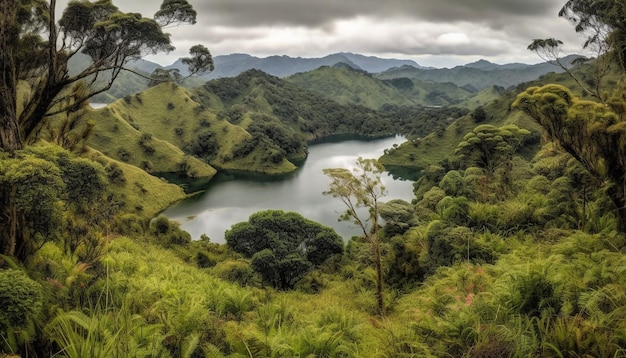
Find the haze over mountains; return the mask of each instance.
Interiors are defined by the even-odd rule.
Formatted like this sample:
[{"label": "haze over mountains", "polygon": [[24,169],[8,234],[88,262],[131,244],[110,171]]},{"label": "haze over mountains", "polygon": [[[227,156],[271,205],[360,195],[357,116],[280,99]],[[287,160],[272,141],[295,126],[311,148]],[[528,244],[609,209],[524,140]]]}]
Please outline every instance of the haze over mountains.
[{"label": "haze over mountains", "polygon": [[[206,81],[221,78],[232,78],[251,69],[259,70],[271,75],[282,78],[313,71],[325,66],[349,68],[368,73],[380,80],[408,79],[434,83],[452,84],[474,93],[494,86],[506,88],[536,79],[540,76],[550,72],[563,72],[560,68],[549,63],[529,64],[518,63],[498,64],[483,60],[452,68],[437,68],[421,66],[413,60],[399,59],[388,59],[351,53],[337,53],[319,58],[308,58],[283,56],[257,57],[246,54],[235,54],[214,56],[215,70],[201,77],[193,77],[184,84],[189,87],[200,86]],[[118,79],[111,90],[97,98],[94,102],[110,102],[115,99],[136,93],[148,87],[148,80],[130,73],[123,73]],[[187,75],[186,68],[180,59],[166,67],[150,61],[140,60],[130,64],[134,69],[148,75],[158,68],[178,69],[183,76]],[[563,63],[570,65],[572,61],[580,56],[572,55],[561,59]]]},{"label": "haze over mountains", "polygon": [[[247,70],[252,69],[257,69],[272,75],[279,77],[286,77],[301,72],[307,72],[318,68],[322,66],[334,66],[341,63],[353,68],[365,71],[371,73],[379,73],[395,67],[408,66],[415,68],[426,69],[412,60],[386,59],[350,53],[337,53],[319,58],[309,58],[282,56],[272,56],[264,58],[260,58],[245,54],[235,54],[220,56],[215,56],[215,70],[202,78],[212,79],[226,77],[234,77]],[[181,68],[182,64],[180,60],[168,68]]]},{"label": "haze over mountains", "polygon": [[[351,53],[341,52],[318,58],[309,58],[282,56],[272,56],[261,58],[246,54],[219,55],[214,57],[215,71],[202,76],[206,80],[227,77],[234,77],[250,69],[256,69],[278,77],[286,77],[297,73],[310,71],[323,66],[335,66],[339,64],[344,64],[354,69],[362,70],[374,74],[379,74],[385,78],[397,78],[401,75],[407,74],[412,78],[417,78],[439,82],[450,82],[460,85],[465,85],[462,77],[487,72],[503,74],[514,74],[508,82],[515,84],[534,79],[543,74],[550,72],[561,72],[560,68],[549,63],[527,64],[520,63],[502,64],[496,64],[485,60],[481,60],[461,66],[450,68],[444,68],[424,67],[412,60],[402,59],[388,59]],[[141,61],[136,64],[137,68],[150,73],[160,65],[147,61]],[[179,69],[182,75],[186,75],[186,69],[180,58],[174,63],[164,68],[171,69]],[[572,55],[565,58],[563,62],[570,65],[573,59],[581,56]],[[502,86],[505,84],[493,83]]]}]

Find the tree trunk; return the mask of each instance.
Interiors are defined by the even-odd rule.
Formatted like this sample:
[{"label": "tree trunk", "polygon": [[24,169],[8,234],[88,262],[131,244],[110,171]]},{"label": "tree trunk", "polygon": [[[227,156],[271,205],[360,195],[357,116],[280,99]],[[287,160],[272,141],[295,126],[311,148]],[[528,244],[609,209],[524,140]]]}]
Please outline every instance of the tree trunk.
[{"label": "tree trunk", "polygon": [[12,115],[6,111],[2,104],[0,104],[0,149],[8,152],[12,152],[20,149],[24,146],[20,136],[18,127],[16,121],[15,115]]},{"label": "tree trunk", "polygon": [[373,234],[377,237],[374,238],[375,242],[374,241],[375,259],[375,266],[377,278],[377,299],[378,309],[379,315],[384,316],[384,306],[383,287],[382,266],[382,262],[380,250],[380,238],[378,235],[378,230]]},{"label": "tree trunk", "polygon": [[614,204],[616,212],[617,226],[617,230],[621,233],[626,233],[626,197],[624,191],[618,189],[616,190],[610,190],[609,195]]},{"label": "tree trunk", "polygon": [[22,147],[22,142],[17,121],[17,72],[14,55],[14,51],[19,39],[19,33],[20,27],[17,21],[17,0],[2,0],[0,3],[0,148],[6,151],[12,152]]}]

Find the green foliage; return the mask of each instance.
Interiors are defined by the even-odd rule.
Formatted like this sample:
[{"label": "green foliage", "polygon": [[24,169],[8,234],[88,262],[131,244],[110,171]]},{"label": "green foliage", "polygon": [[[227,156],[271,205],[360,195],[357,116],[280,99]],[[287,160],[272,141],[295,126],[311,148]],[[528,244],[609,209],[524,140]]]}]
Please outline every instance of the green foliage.
[{"label": "green foliage", "polygon": [[530,134],[529,130],[521,129],[514,125],[503,126],[498,128],[492,125],[484,124],[475,128],[463,138],[463,141],[459,143],[455,153],[460,156],[467,166],[477,166],[485,170],[485,173],[489,176],[493,175],[496,171],[507,164],[522,142],[523,136]]},{"label": "green foliage", "polygon": [[515,314],[523,314],[532,317],[540,317],[544,311],[554,314],[560,311],[562,304],[561,298],[558,295],[553,284],[548,279],[546,273],[531,267],[527,272],[512,273],[502,278],[506,287],[506,291],[501,294],[501,299],[506,307],[510,308]]},{"label": "green foliage", "polygon": [[483,107],[478,107],[472,112],[471,116],[473,120],[475,123],[479,123],[483,122],[487,119],[487,115]]},{"label": "green foliage", "polygon": [[385,235],[390,237],[399,234],[403,234],[411,225],[413,221],[414,211],[413,205],[401,199],[395,199],[388,202],[380,204],[379,212],[381,217],[385,223],[384,229]]},{"label": "green foliage", "polygon": [[36,339],[35,330],[36,325],[40,323],[40,314],[43,304],[43,294],[41,284],[31,279],[24,271],[13,269],[0,269],[0,352],[20,352],[22,348],[28,346]]},{"label": "green foliage", "polygon": [[108,182],[103,167],[99,164],[91,160],[84,158],[72,158],[62,157],[57,162],[62,171],[63,179],[65,183],[65,190],[67,197],[67,201],[75,205],[81,210],[86,210],[88,206],[103,195],[106,189]]},{"label": "green foliage", "polygon": [[[577,99],[566,87],[558,85],[547,85],[543,87],[531,87],[519,95],[514,105],[528,114],[541,125],[562,147],[566,151],[575,158],[596,178],[600,181],[608,181],[608,185],[618,221],[619,230],[624,231],[626,227],[626,213],[623,209],[626,205],[626,195],[623,184],[626,177],[624,164],[624,137],[626,133],[623,119],[609,107],[599,103]],[[616,92],[620,93],[619,87]]]},{"label": "green foliage", "polygon": [[1,206],[0,225],[5,228],[0,235],[3,254],[14,256],[24,260],[47,240],[55,238],[61,221],[61,207],[58,199],[65,188],[60,170],[55,164],[25,152],[19,152],[12,158],[0,158],[0,188],[2,200]]},{"label": "green foliage", "polygon": [[154,235],[158,243],[164,247],[181,246],[185,246],[192,242],[190,234],[180,228],[180,224],[169,220],[165,215],[159,215],[150,225],[150,233]]},{"label": "green foliage", "polygon": [[13,269],[2,269],[0,272],[0,326],[4,330],[9,330],[25,326],[32,322],[38,315],[42,307],[42,289],[40,284],[30,279],[26,273],[22,271]]},{"label": "green foliage", "polygon": [[465,194],[464,181],[462,176],[460,172],[455,170],[451,170],[446,173],[439,183],[439,187],[445,191],[446,195],[453,196],[461,196]]},{"label": "green foliage", "polygon": [[252,259],[251,266],[256,272],[260,273],[266,283],[281,289],[289,289],[312,268],[317,267],[330,257],[343,252],[343,240],[331,229],[309,220],[296,213],[288,213],[278,210],[270,210],[252,214],[248,222],[243,222],[233,225],[225,234],[225,241],[232,250]]},{"label": "green foliage", "polygon": [[149,354],[163,354],[166,350],[160,345],[164,338],[160,331],[162,327],[157,324],[148,324],[138,315],[131,315],[126,307],[121,307],[115,315],[106,314],[102,309],[88,315],[79,311],[58,311],[55,317],[45,328],[51,340],[60,351],[55,354],[61,354],[65,357],[76,358],[88,356],[93,357],[107,357],[116,356],[139,357]]},{"label": "green foliage", "polygon": [[230,260],[218,263],[217,263],[211,271],[217,277],[229,282],[237,283],[242,286],[254,286],[257,282],[257,275],[251,267],[249,262],[242,260]]},{"label": "green foliage", "polygon": [[428,259],[427,264],[431,273],[440,266],[449,266],[455,263],[465,261],[470,262],[483,262],[490,263],[495,260],[495,255],[490,249],[473,237],[472,233],[468,228],[461,226],[454,226],[447,222],[438,220],[434,220],[428,226],[426,232],[426,238],[428,245]]}]

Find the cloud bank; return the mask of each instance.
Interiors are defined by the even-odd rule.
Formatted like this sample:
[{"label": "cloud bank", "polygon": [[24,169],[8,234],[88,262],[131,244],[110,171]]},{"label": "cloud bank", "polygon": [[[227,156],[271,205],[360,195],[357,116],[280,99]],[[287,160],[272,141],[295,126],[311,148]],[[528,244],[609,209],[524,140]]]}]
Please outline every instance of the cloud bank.
[{"label": "cloud bank", "polygon": [[[283,55],[309,57],[320,57],[337,52],[351,52],[384,57],[406,58],[415,60],[420,64],[440,67],[462,64],[482,59],[498,63],[519,62],[541,62],[538,57],[525,48],[535,38],[556,37],[566,42],[566,52],[580,52],[581,39],[575,33],[573,26],[557,15],[566,0],[384,0],[189,0],[198,12],[198,23],[193,26],[184,26],[168,29],[177,48],[169,57],[161,56],[154,57],[160,62],[170,62],[183,55],[192,44],[201,43],[208,47],[215,56],[233,53],[246,53],[258,56]],[[137,11],[149,16],[157,10],[158,2],[154,0],[137,0],[130,2],[114,2],[123,11]]]}]

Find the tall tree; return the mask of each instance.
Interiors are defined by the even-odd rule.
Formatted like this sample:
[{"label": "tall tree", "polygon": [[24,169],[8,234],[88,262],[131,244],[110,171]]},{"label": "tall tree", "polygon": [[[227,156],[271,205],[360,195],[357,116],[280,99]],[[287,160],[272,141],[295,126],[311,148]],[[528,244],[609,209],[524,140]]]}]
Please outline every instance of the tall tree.
[{"label": "tall tree", "polygon": [[455,153],[465,160],[468,166],[477,166],[484,170],[485,174],[489,177],[492,177],[498,169],[509,163],[522,142],[524,136],[531,134],[528,130],[519,128],[515,125],[509,125],[498,127],[488,124],[484,124],[476,127],[470,132],[465,135],[463,139],[456,148]]},{"label": "tall tree", "polygon": [[[195,23],[196,13],[186,0],[165,0],[153,19],[145,18],[139,13],[122,13],[110,0],[84,1],[71,1],[64,10],[60,20],[56,21],[56,0],[1,0],[0,5],[0,133],[0,149],[11,152],[23,147],[30,136],[46,117],[56,114],[73,112],[81,107],[91,97],[109,89],[121,71],[128,70],[125,66],[128,62],[146,55],[173,50],[169,34],[163,32],[163,27],[183,22]],[[202,45],[192,47],[191,57],[184,60],[192,74],[212,70],[213,62],[209,51]],[[92,60],[84,69],[68,68],[70,59],[81,54],[86,55]],[[74,85],[84,80],[90,90],[73,91]],[[23,84],[23,98],[18,98],[18,84]]]},{"label": "tall tree", "polygon": [[607,183],[608,194],[613,202],[618,222],[618,229],[622,232],[626,232],[626,116],[622,112],[611,109],[617,107],[626,108],[626,90],[619,91],[613,98],[611,107],[597,102],[581,100],[573,96],[567,88],[559,85],[547,85],[542,87],[531,87],[517,97],[514,106],[522,110],[543,126],[549,135],[559,143],[561,147],[578,161],[595,177],[601,182]]},{"label": "tall tree", "polygon": [[564,17],[574,24],[576,32],[587,34],[587,40],[583,47],[597,46],[604,48],[613,54],[617,62],[621,65],[622,69],[626,70],[626,21],[624,21],[626,14],[626,2],[622,1],[608,0],[568,0],[559,12],[559,16]]},{"label": "tall tree", "polygon": [[616,64],[624,71],[626,71],[626,21],[626,2],[611,0],[568,0],[559,12],[559,16],[568,19],[575,27],[575,31],[584,34],[587,38],[582,48],[589,50],[595,58],[592,64],[593,77],[585,81],[577,76],[560,58],[560,50],[563,42],[555,38],[535,39],[527,48],[535,52],[543,59],[560,67],[574,79],[587,95],[591,95],[601,102],[605,102],[606,98],[602,86],[602,80]]},{"label": "tall tree", "polygon": [[[606,184],[608,195],[614,204],[619,230],[626,233],[626,76],[617,84],[611,93],[600,92],[599,82],[602,78],[595,78],[596,84],[595,90],[587,89],[581,81],[577,81],[584,91],[594,96],[600,103],[578,99],[565,87],[557,85],[548,85],[540,88],[532,87],[519,95],[514,105],[535,119],[560,146],[577,160],[596,178]],[[626,2],[611,0],[568,0],[559,13],[575,25],[576,32],[587,34],[586,48],[591,47],[597,50],[596,68],[607,68],[612,64],[621,68],[623,76],[626,70]],[[535,40],[528,48],[541,53],[554,55],[563,42],[555,39]],[[609,70],[600,70],[599,74],[604,75]]]},{"label": "tall tree", "polygon": [[[376,274],[378,313],[384,314],[383,284],[380,227],[379,223],[380,211],[380,199],[387,195],[386,189],[381,180],[381,175],[384,170],[383,166],[374,159],[357,158],[356,166],[351,170],[344,168],[331,168],[322,170],[331,180],[328,191],[324,191],[324,195],[328,195],[338,199],[346,206],[346,210],[339,218],[345,221],[351,221],[361,229],[364,237],[371,245]],[[363,207],[368,210],[368,215],[364,216],[360,211]]]},{"label": "tall tree", "polygon": [[307,219],[294,212],[284,212],[280,210],[268,210],[255,213],[249,217],[249,221],[237,223],[225,232],[225,241],[231,249],[250,258],[252,268],[260,274],[264,281],[279,289],[290,289],[312,269],[321,265],[331,256],[343,253],[343,239],[332,229]]}]

